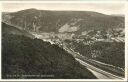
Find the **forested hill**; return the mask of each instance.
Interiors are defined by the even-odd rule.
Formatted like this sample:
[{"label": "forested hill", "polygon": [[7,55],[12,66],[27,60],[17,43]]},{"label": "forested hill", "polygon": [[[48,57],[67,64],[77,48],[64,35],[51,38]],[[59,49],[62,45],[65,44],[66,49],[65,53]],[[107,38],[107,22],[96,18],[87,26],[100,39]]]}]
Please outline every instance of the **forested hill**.
[{"label": "forested hill", "polygon": [[[91,72],[81,65],[68,53],[63,49],[57,46],[58,45],[50,44],[49,42],[45,42],[39,39],[34,39],[21,35],[14,34],[10,34],[6,33],[8,29],[13,30],[8,26],[10,25],[3,24],[2,28],[5,28],[1,30],[3,34],[2,35],[2,78],[11,78],[9,79],[15,78],[19,78],[24,79],[28,78],[37,79],[50,78],[55,79],[59,78],[60,79],[65,79],[63,78],[69,79],[73,78],[74,79],[78,78],[80,79],[84,78],[85,79],[96,78]],[[27,76],[28,75],[30,76]],[[34,76],[31,76],[32,75]]]}]

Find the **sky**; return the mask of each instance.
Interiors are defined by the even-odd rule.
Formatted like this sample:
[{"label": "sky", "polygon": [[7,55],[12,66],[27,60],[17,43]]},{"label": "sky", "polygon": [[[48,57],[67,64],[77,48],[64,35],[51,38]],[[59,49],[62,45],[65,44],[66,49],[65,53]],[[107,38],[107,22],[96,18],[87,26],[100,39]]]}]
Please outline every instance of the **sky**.
[{"label": "sky", "polygon": [[3,3],[2,6],[2,11],[5,12],[14,12],[22,10],[31,8],[35,8],[41,10],[59,10],[57,11],[61,10],[70,11],[70,10],[77,11],[93,11],[105,14],[124,14],[124,5],[125,7],[124,3]]}]

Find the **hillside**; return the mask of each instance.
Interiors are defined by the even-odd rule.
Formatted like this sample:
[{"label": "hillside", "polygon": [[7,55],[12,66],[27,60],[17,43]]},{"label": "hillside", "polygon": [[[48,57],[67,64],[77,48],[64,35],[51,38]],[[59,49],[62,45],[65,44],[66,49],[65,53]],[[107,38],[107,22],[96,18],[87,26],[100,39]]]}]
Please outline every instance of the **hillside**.
[{"label": "hillside", "polygon": [[2,22],[2,35],[7,34],[15,34],[13,35],[17,34],[15,35],[21,35],[26,36],[32,38],[34,38],[34,36],[26,31],[27,30],[23,30],[13,26],[7,25],[7,24]]},{"label": "hillside", "polygon": [[[81,65],[73,58],[71,54],[67,53],[65,50],[54,44],[50,44],[49,42],[45,42],[39,39],[33,39],[20,34],[22,32],[19,30],[14,29],[15,27],[7,25],[4,23],[3,22],[2,28],[5,28],[3,29],[2,30],[2,78],[5,79],[9,78],[10,79],[19,79],[17,78],[23,79],[27,79],[25,78],[32,79],[44,79],[48,78],[55,79],[72,79],[70,78],[77,79],[87,79],[96,78],[91,72]],[[7,33],[9,32],[16,32],[14,33]],[[18,31],[18,34],[17,33]]]}]

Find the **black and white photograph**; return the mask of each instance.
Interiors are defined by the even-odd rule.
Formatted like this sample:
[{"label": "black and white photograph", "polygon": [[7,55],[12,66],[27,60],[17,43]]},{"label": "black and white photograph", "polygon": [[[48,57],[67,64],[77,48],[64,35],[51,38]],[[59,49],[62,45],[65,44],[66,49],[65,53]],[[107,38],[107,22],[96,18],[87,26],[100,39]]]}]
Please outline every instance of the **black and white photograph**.
[{"label": "black and white photograph", "polygon": [[102,79],[123,80],[125,77],[125,11],[125,7],[124,3],[58,3],[28,3],[1,3],[2,8],[1,15],[1,41],[2,39],[1,46],[1,79],[7,80],[10,79],[69,79],[85,79],[83,80],[90,79],[88,80],[95,79]]}]

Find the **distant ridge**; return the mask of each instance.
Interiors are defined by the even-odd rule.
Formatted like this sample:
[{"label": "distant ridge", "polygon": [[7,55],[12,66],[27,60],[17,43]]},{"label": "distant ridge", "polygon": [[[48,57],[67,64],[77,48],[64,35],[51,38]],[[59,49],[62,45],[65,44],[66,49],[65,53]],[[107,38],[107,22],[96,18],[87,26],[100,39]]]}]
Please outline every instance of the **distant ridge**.
[{"label": "distant ridge", "polygon": [[[19,26],[26,30],[40,32],[53,32],[58,33],[60,28],[65,27],[65,25],[66,25],[70,26],[67,28],[73,27],[77,28],[77,30],[70,33],[76,33],[80,34],[84,31],[91,30],[99,30],[106,29],[106,30],[114,28],[124,28],[124,17],[120,16],[107,15],[91,11],[63,11],[45,10],[40,10],[31,8],[31,9],[22,10],[17,12],[3,14],[2,17],[4,22],[7,22],[17,26]],[[66,32],[68,31],[63,31]]]}]

